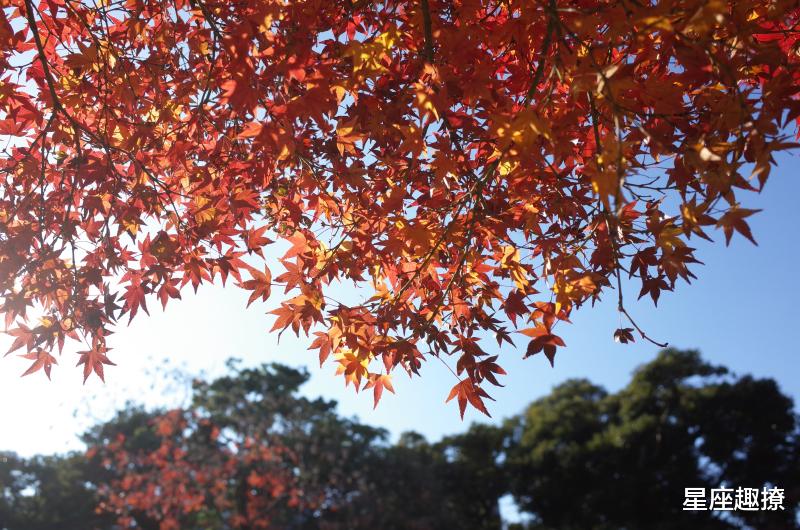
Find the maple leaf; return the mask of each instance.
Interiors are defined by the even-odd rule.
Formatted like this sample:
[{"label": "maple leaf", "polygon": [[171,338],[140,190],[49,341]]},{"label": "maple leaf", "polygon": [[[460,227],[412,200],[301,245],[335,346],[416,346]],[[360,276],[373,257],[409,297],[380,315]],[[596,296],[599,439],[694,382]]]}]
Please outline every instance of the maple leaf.
[{"label": "maple leaf", "polygon": [[6,356],[14,351],[25,346],[27,350],[32,351],[33,347],[38,342],[36,333],[24,324],[20,324],[18,327],[7,331],[8,334],[16,338],[9,349],[5,354]]},{"label": "maple leaf", "polygon": [[107,349],[98,345],[88,350],[77,352],[80,356],[79,360],[76,366],[84,365],[83,372],[84,384],[93,371],[104,383],[104,370],[103,365],[115,365],[106,355]]},{"label": "maple leaf", "polygon": [[642,287],[639,294],[639,298],[649,293],[655,305],[657,305],[662,290],[670,290],[670,287],[664,279],[660,277],[656,277],[652,278],[645,278],[642,282]]},{"label": "maple leaf", "polygon": [[273,242],[272,240],[264,236],[264,233],[268,230],[269,226],[265,225],[259,228],[247,230],[244,236],[245,243],[248,253],[255,253],[263,258],[263,247]]},{"label": "maple leaf", "polygon": [[253,279],[242,282],[240,286],[245,289],[252,291],[252,292],[248,300],[247,306],[249,307],[251,303],[259,298],[263,301],[265,301],[270,297],[272,282],[271,271],[265,265],[263,273],[253,268],[247,268]]},{"label": "maple leaf", "polygon": [[533,338],[528,345],[525,356],[526,358],[534,355],[540,352],[543,352],[552,366],[554,366],[554,359],[557,347],[564,347],[565,343],[559,336],[552,334],[549,328],[545,326],[536,326],[538,327],[520,330],[521,333]]},{"label": "maple leaf", "polygon": [[23,377],[31,374],[43,368],[48,379],[50,379],[51,368],[53,364],[57,364],[57,360],[50,354],[43,350],[36,351],[33,351],[19,356],[23,358],[34,361],[30,367],[22,374]]},{"label": "maple leaf", "polygon": [[492,399],[485,391],[475,384],[469,379],[465,379],[453,386],[446,400],[448,402],[455,398],[457,398],[460,413],[462,420],[468,403],[487,416],[491,417],[483,401],[483,398]]},{"label": "maple leaf", "polygon": [[284,293],[287,293],[294,288],[301,285],[304,281],[305,275],[298,264],[288,261],[281,261],[282,264],[287,271],[275,278],[276,283],[285,283]]},{"label": "maple leaf", "polygon": [[726,238],[726,244],[729,244],[735,230],[740,233],[754,244],[757,245],[749,226],[743,219],[762,210],[750,209],[746,209],[735,207],[725,213],[717,222],[717,226],[722,228]]},{"label": "maple leaf", "polygon": [[170,279],[161,286],[158,291],[158,297],[162,304],[162,308],[166,308],[166,305],[169,299],[180,299],[181,297],[180,292],[178,286],[180,280],[174,279]]},{"label": "maple leaf", "polygon": [[320,366],[322,366],[327,358],[328,358],[332,350],[332,341],[330,338],[328,333],[318,331],[314,333],[316,337],[309,347],[309,349],[315,349],[319,350],[319,358]]},{"label": "maple leaf", "polygon": [[614,340],[619,343],[626,344],[631,342],[635,342],[633,335],[633,328],[618,328],[614,333]]},{"label": "maple leaf", "polygon": [[495,386],[503,386],[498,381],[495,375],[507,375],[507,372],[500,366],[497,363],[499,356],[495,355],[481,361],[476,364],[477,371],[481,378],[487,380]]},{"label": "maple leaf", "polygon": [[353,383],[357,392],[361,387],[361,380],[368,375],[369,357],[361,356],[351,350],[347,350],[335,354],[336,360],[339,364],[336,371],[337,375],[344,375],[346,385]]},{"label": "maple leaf", "polygon": [[374,408],[376,408],[382,396],[384,388],[388,390],[392,393],[395,393],[394,389],[391,382],[391,376],[387,374],[382,375],[378,374],[371,374],[363,388],[366,389],[373,388],[374,402]]},{"label": "maple leaf", "polygon": [[140,282],[135,282],[126,287],[126,291],[122,298],[124,300],[123,313],[129,313],[129,323],[134,318],[140,306],[148,315],[149,313],[146,306],[146,293],[145,288]]}]

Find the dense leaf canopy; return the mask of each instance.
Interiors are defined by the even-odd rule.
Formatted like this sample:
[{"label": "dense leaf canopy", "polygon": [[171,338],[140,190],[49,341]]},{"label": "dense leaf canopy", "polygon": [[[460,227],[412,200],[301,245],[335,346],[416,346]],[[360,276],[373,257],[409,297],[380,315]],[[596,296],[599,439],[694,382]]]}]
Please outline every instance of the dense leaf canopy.
[{"label": "dense leaf canopy", "polygon": [[[551,362],[562,341],[553,328],[578,306],[616,288],[620,313],[631,322],[614,333],[621,342],[645,337],[623,305],[621,282],[634,281],[651,300],[693,275],[691,237],[708,237],[709,226],[754,239],[745,220],[755,211],[740,202],[743,191],[758,190],[767,182],[774,154],[792,146],[785,133],[800,113],[799,11],[795,0],[674,0],[422,1],[125,0],[2,0],[0,12],[0,130],[6,146],[0,158],[0,307],[17,349],[31,361],[29,372],[52,369],[54,351],[70,338],[83,343],[77,362],[102,377],[114,323],[181,296],[182,288],[220,280],[250,291],[250,301],[267,300],[276,285],[287,295],[274,304],[275,329],[306,333],[322,361],[332,355],[349,383],[373,389],[377,400],[397,366],[414,375],[425,358],[451,356],[458,380],[449,397],[485,411],[486,386],[504,373],[486,340],[510,344],[515,331],[528,337],[527,356],[543,352]],[[336,299],[337,286],[351,282],[360,287],[352,299]]]}]

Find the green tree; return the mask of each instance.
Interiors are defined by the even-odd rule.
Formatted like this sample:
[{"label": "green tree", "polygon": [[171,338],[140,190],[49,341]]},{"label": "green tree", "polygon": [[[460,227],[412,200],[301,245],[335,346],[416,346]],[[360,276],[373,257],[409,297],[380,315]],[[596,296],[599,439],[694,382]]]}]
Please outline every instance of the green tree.
[{"label": "green tree", "polygon": [[111,517],[96,512],[96,498],[88,464],[83,455],[78,453],[62,456],[38,456],[28,459],[23,459],[12,453],[0,453],[0,530],[88,530],[99,527],[110,528]]},{"label": "green tree", "polygon": [[[791,399],[782,394],[773,380],[732,376],[726,369],[703,362],[697,351],[663,350],[655,360],[639,368],[627,386],[613,395],[586,380],[570,380],[556,387],[551,394],[532,403],[522,415],[507,424],[512,432],[507,462],[512,491],[520,507],[534,516],[533,529],[652,529],[667,530],[683,528],[720,529],[738,528],[779,529],[796,528],[800,460],[798,456],[798,424]],[[786,488],[785,510],[774,512],[691,512],[682,510],[685,487],[761,487],[774,485]]]},{"label": "green tree", "polygon": [[[500,479],[502,471],[490,454],[498,455],[503,439],[500,429],[478,424],[465,433],[446,438],[436,443],[430,443],[420,434],[409,432],[403,433],[395,445],[375,447],[369,469],[364,470],[367,481],[356,502],[346,506],[351,512],[345,514],[342,528],[417,530],[448,530],[456,528],[474,530],[499,530],[502,523],[498,508],[498,499],[507,489]],[[352,512],[360,513],[360,518],[351,517]]]},{"label": "green tree", "polygon": [[460,528],[473,528],[483,530],[499,530],[502,522],[499,509],[499,500],[508,490],[507,477],[502,462],[505,455],[505,444],[508,434],[505,429],[486,424],[473,424],[466,432],[445,438],[435,445],[440,453],[444,455],[446,462],[441,471],[448,491],[447,501],[452,504],[448,507],[453,511],[460,513],[466,525]]}]

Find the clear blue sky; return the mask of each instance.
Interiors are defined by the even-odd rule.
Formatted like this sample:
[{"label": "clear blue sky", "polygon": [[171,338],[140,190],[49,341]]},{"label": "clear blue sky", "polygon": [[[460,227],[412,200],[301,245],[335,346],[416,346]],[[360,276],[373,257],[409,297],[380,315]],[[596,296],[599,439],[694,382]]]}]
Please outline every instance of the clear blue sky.
[{"label": "clear blue sky", "polygon": [[[107,368],[106,386],[93,377],[84,387],[74,353],[64,353],[50,383],[41,374],[19,379],[29,362],[10,356],[0,361],[0,450],[13,450],[25,455],[41,452],[57,452],[81,447],[76,437],[93,418],[106,419],[128,399],[153,405],[178,403],[186,395],[169,389],[156,373],[165,359],[194,373],[221,374],[225,358],[238,355],[250,365],[272,360],[309,368],[313,377],[304,392],[311,396],[320,395],[340,401],[340,412],[389,429],[393,434],[412,429],[434,438],[464,429],[470,421],[492,421],[471,410],[462,423],[455,404],[443,402],[455,379],[440,362],[432,361],[423,367],[423,377],[410,380],[400,373],[395,377],[397,395],[387,394],[374,412],[370,392],[357,395],[333,374],[335,367],[331,361],[319,369],[315,355],[304,350],[306,342],[285,333],[279,345],[274,334],[267,333],[274,319],[263,314],[272,304],[254,305],[245,311],[246,293],[236,288],[205,287],[196,295],[186,291],[182,302],[171,304],[165,312],[152,303],[150,319],[143,315],[129,327],[123,327],[111,338],[112,358],[119,366]],[[649,335],[681,348],[699,348],[707,359],[727,366],[737,373],[776,378],[785,393],[800,399],[800,349],[797,335],[800,330],[800,279],[797,272],[800,261],[800,186],[797,181],[800,164],[798,156],[783,155],[763,194],[743,196],[745,207],[765,209],[750,220],[758,248],[737,235],[727,249],[721,232],[714,232],[715,245],[697,241],[699,259],[706,264],[695,269],[698,279],[691,285],[681,284],[675,293],[664,293],[657,309],[646,299],[634,304],[637,293],[633,285],[625,292],[629,310]],[[553,369],[541,355],[523,361],[524,341],[519,341],[519,349],[504,347],[499,360],[510,374],[502,379],[506,386],[491,392],[497,401],[489,406],[496,421],[513,414],[569,377],[586,377],[613,390],[625,385],[634,367],[653,358],[658,348],[643,342],[625,346],[614,343],[611,336],[618,323],[613,291],[608,291],[605,303],[578,311],[571,324],[559,329],[568,346],[559,352]],[[1,338],[0,349],[8,349]]]}]

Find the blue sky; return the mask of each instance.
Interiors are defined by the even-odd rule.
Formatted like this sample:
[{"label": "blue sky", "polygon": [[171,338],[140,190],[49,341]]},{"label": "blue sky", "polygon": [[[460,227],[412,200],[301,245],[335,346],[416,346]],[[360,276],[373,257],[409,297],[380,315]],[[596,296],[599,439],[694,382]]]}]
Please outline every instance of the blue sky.
[{"label": "blue sky", "polygon": [[[652,359],[659,349],[640,340],[632,345],[618,345],[611,339],[618,322],[613,290],[607,293],[605,302],[578,310],[571,324],[558,329],[568,345],[559,351],[553,369],[541,355],[522,361],[525,341],[519,340],[517,349],[504,346],[499,361],[510,374],[501,380],[506,385],[491,392],[496,401],[489,404],[494,420],[470,410],[462,423],[455,403],[443,403],[455,377],[440,363],[432,360],[422,367],[423,377],[410,380],[399,372],[395,378],[396,396],[386,393],[377,410],[373,410],[370,391],[357,395],[334,375],[334,362],[319,368],[315,354],[305,351],[306,341],[285,333],[278,344],[276,335],[268,333],[274,319],[264,314],[277,300],[245,309],[247,294],[236,288],[204,287],[196,295],[186,290],[183,301],[171,304],[165,312],[152,303],[151,316],[141,315],[128,327],[123,326],[111,339],[112,358],[119,366],[107,368],[105,385],[94,377],[83,386],[81,368],[74,368],[75,354],[64,353],[50,383],[42,374],[19,378],[29,362],[10,355],[0,361],[0,450],[13,450],[24,455],[80,449],[77,435],[94,421],[106,419],[128,399],[152,406],[179,404],[188,394],[164,382],[163,367],[179,367],[191,373],[222,374],[226,357],[237,356],[249,364],[272,361],[307,367],[313,376],[304,393],[338,400],[340,412],[389,429],[394,434],[413,429],[433,439],[464,429],[471,421],[496,421],[522,410],[527,403],[551,390],[553,386],[571,377],[586,377],[615,391],[626,383],[634,367]],[[736,235],[727,249],[721,232],[714,232],[715,244],[694,240],[703,265],[694,269],[698,278],[691,285],[681,284],[675,293],[663,293],[657,309],[646,299],[634,304],[638,292],[633,284],[625,291],[627,308],[650,336],[681,348],[699,348],[708,360],[727,366],[737,373],[774,378],[796,402],[800,397],[800,352],[797,335],[800,330],[800,280],[796,273],[800,259],[800,213],[797,182],[800,157],[782,155],[762,195],[742,195],[744,207],[765,209],[749,220],[759,247]],[[0,338],[0,349],[5,350],[5,337]]]}]

